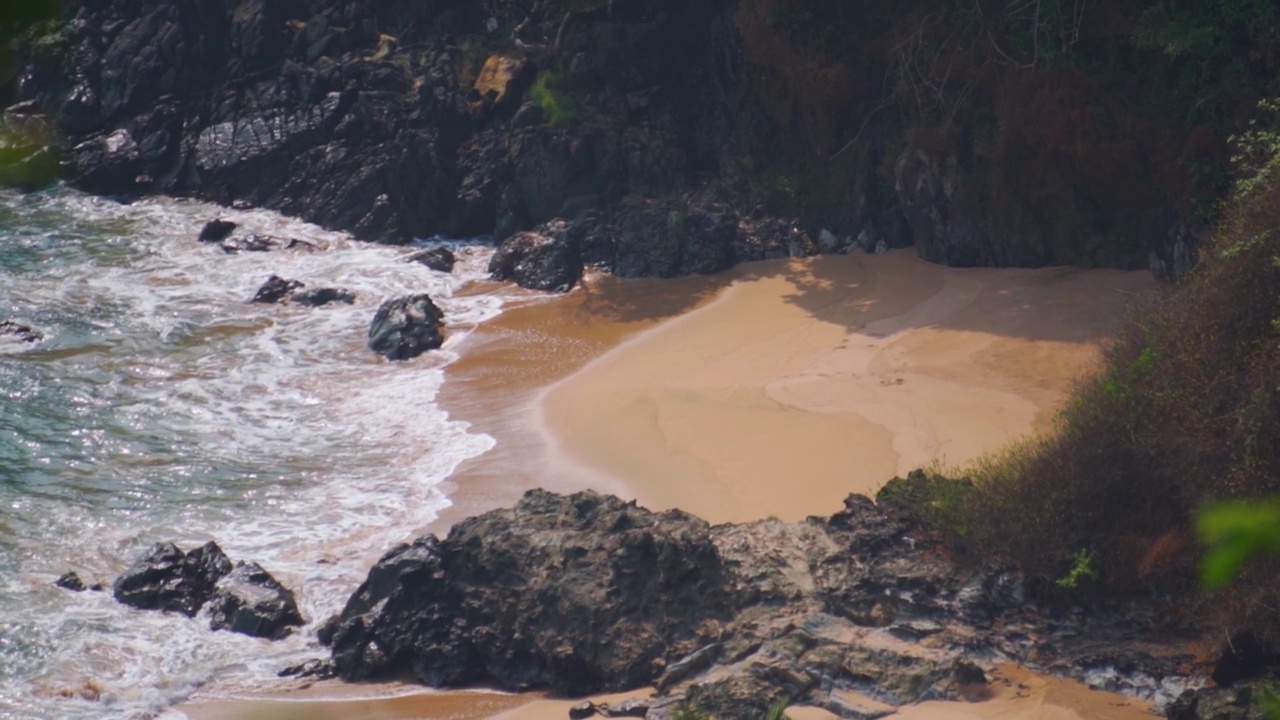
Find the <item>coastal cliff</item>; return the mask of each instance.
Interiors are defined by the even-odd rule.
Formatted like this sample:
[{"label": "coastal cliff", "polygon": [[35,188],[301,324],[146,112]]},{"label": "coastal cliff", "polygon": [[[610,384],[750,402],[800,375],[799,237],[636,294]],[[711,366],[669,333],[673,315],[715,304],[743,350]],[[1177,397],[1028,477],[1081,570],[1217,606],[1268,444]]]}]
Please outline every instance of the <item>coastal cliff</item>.
[{"label": "coastal cliff", "polygon": [[[7,121],[27,143],[5,153],[19,181],[40,182],[62,173],[84,190],[113,195],[160,193],[275,209],[368,239],[402,243],[416,236],[510,235],[560,218],[568,222],[585,261],[626,276],[717,272],[739,261],[849,249],[915,246],[927,260],[955,265],[1099,265],[1177,274],[1189,266],[1227,180],[1227,138],[1269,90],[1274,43],[1249,13],[1212,14],[1204,30],[1213,45],[1172,46],[1157,40],[1196,19],[1199,6],[1161,14],[1135,0],[1088,12],[1037,11],[1033,24],[1020,9],[928,2],[851,7],[812,0],[585,1],[383,2],[276,0],[86,1],[66,3],[60,21],[39,24],[22,35],[0,79]],[[1222,83],[1160,91],[1163,78],[1220,73]]]}]

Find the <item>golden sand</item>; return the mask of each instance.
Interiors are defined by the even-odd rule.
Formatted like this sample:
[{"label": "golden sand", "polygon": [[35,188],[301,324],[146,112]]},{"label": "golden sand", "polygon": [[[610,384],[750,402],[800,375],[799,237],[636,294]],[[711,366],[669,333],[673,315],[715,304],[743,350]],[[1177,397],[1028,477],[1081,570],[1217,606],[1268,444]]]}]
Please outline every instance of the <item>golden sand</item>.
[{"label": "golden sand", "polygon": [[[679,507],[716,522],[833,514],[849,492],[873,492],[890,477],[930,463],[962,464],[1029,431],[1047,428],[1074,381],[1096,364],[1100,344],[1113,329],[1127,300],[1152,284],[1147,274],[1111,271],[951,269],[924,263],[908,252],[749,263],[722,275],[659,281],[596,278],[569,296],[552,300],[536,296],[478,328],[461,348],[462,359],[450,366],[440,402],[446,410],[499,440],[495,450],[460,467],[447,488],[454,505],[430,530],[442,532],[459,519],[511,503],[533,486],[571,492],[586,487],[637,498],[652,509]],[[325,683],[306,691],[253,699],[196,701],[180,708],[195,720],[480,720],[563,720],[575,701],[486,692],[424,692],[402,687],[398,696],[370,700],[359,694],[389,694],[389,689]],[[1005,665],[996,672],[991,697],[979,703],[932,702],[901,709],[891,720],[1137,720],[1151,717],[1141,702]],[[817,708],[791,708],[792,720],[829,720],[836,716]]]},{"label": "golden sand", "polygon": [[718,523],[775,516],[788,520],[835,512],[848,492],[874,493],[889,478],[932,463],[958,467],[1032,430],[1046,428],[1074,382],[1096,363],[1099,342],[1111,331],[1127,298],[1152,284],[1147,274],[1112,271],[952,269],[925,263],[907,251],[878,256],[856,255],[752,264],[736,270],[733,283],[712,302],[628,340],[545,393],[541,407],[552,441],[597,484],[622,485],[643,504],[655,508],[677,507]]}]

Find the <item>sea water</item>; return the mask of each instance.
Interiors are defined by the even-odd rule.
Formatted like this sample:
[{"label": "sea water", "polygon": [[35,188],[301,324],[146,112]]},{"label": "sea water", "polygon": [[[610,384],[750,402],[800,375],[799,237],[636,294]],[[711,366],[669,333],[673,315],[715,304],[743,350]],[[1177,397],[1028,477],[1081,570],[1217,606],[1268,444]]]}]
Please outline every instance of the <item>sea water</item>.
[{"label": "sea water", "polygon": [[[61,189],[32,195],[0,190],[0,317],[32,326],[45,336],[40,344],[0,344],[0,718],[132,718],[160,712],[206,684],[246,691],[270,686],[278,669],[322,654],[314,629],[340,607],[373,561],[396,543],[410,540],[448,503],[438,486],[460,462],[486,452],[494,441],[446,414],[433,402],[457,342],[476,324],[501,311],[501,295],[457,292],[484,272],[487,249],[455,242],[460,265],[449,275],[404,260],[413,249],[370,244],[264,211],[236,211],[195,202],[156,198],[124,204]],[[309,626],[277,643],[208,629],[207,618],[134,610],[113,601],[109,581],[156,541],[174,541],[187,550],[213,538],[233,560],[257,561],[296,593]],[[378,305],[389,297],[426,291],[445,311],[449,339],[443,350],[403,363],[388,363],[365,348],[367,326]],[[355,292],[357,302],[313,308],[247,302],[270,274]],[[234,254],[195,240],[203,224],[214,216],[237,222],[244,231],[302,240],[316,247]],[[68,570],[109,586],[105,592],[69,592],[52,584]]]}]

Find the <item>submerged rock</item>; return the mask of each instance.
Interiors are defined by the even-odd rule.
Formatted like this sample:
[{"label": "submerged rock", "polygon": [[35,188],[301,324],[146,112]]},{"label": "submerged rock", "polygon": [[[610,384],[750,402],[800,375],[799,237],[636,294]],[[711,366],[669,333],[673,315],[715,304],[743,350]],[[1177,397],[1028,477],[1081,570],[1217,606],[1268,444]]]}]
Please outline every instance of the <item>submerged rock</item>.
[{"label": "submerged rock", "polygon": [[58,587],[75,592],[82,592],[88,589],[76,572],[72,571],[64,574],[57,579],[54,584]]},{"label": "submerged rock", "polygon": [[304,283],[294,280],[288,280],[276,275],[271,275],[254,295],[250,302],[254,303],[273,304],[287,300],[294,291],[305,287]]},{"label": "submerged rock", "polygon": [[198,241],[202,243],[219,243],[228,238],[235,230],[238,226],[237,223],[220,219],[216,219],[209,222],[204,226],[199,235]]},{"label": "submerged rock", "polygon": [[351,304],[355,303],[355,294],[344,288],[337,288],[325,287],[295,292],[288,298],[289,302],[311,307],[319,307],[336,302]]},{"label": "submerged rock", "polygon": [[577,245],[570,238],[568,232],[562,231],[553,235],[536,232],[523,232],[515,234],[504,241],[492,257],[489,267],[490,275],[497,280],[513,280],[522,287],[544,291],[565,292],[571,290],[583,274],[583,261]]},{"label": "submerged rock", "polygon": [[215,630],[225,629],[254,637],[278,639],[288,634],[292,627],[301,626],[304,621],[298,609],[294,595],[258,564],[239,562],[235,568],[216,583],[209,603],[211,612],[210,627]]},{"label": "submerged rock", "polygon": [[439,272],[451,273],[456,262],[456,255],[446,247],[440,246],[418,252],[406,258],[406,262],[417,262]]},{"label": "submerged rock", "polygon": [[117,601],[138,609],[174,611],[193,617],[212,595],[215,584],[232,570],[231,562],[215,542],[210,542],[186,554],[172,543],[158,543],[113,582],[113,595]]},{"label": "submerged rock", "polygon": [[368,347],[375,352],[391,360],[407,360],[439,347],[444,343],[440,330],[443,323],[443,313],[425,293],[386,301],[377,311],[368,331]]},{"label": "submerged rock", "polygon": [[253,234],[242,236],[233,236],[220,241],[219,246],[226,254],[237,254],[241,252],[267,252],[286,247],[293,247],[295,243],[300,241],[287,240],[267,235]]},{"label": "submerged rock", "polygon": [[40,341],[44,338],[38,331],[28,326],[10,320],[0,321],[0,339],[9,339],[27,343],[35,343]]}]

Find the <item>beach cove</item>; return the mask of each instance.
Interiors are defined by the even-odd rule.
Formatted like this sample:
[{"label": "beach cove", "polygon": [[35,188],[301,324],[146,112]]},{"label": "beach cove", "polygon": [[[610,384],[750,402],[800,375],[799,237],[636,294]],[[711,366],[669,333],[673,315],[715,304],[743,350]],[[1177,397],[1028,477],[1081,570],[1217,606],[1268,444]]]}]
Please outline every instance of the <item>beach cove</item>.
[{"label": "beach cove", "polygon": [[[718,276],[626,281],[600,275],[561,299],[531,295],[475,329],[448,369],[440,405],[498,441],[490,452],[464,463],[444,486],[453,504],[428,529],[439,534],[464,517],[511,504],[527,489],[543,487],[563,493],[589,488],[630,498],[655,509],[679,507],[718,523],[831,514],[849,492],[872,493],[893,475],[933,463],[962,464],[1028,433],[1045,430],[1074,382],[1090,370],[1127,301],[1153,285],[1147,274],[1111,271],[948,269],[900,252],[753,263]],[[323,683],[303,693],[238,701],[197,699],[185,712],[199,720],[221,720],[269,712],[282,717],[441,718],[561,719],[575,702],[518,695],[381,689],[398,700],[344,699],[352,689]],[[1018,677],[985,703],[930,703],[891,717],[1020,718],[1135,718],[1147,716],[1144,703],[1010,667],[1000,677]],[[836,717],[813,708],[792,714],[797,718]],[[491,291],[483,281],[464,293]]]}]

